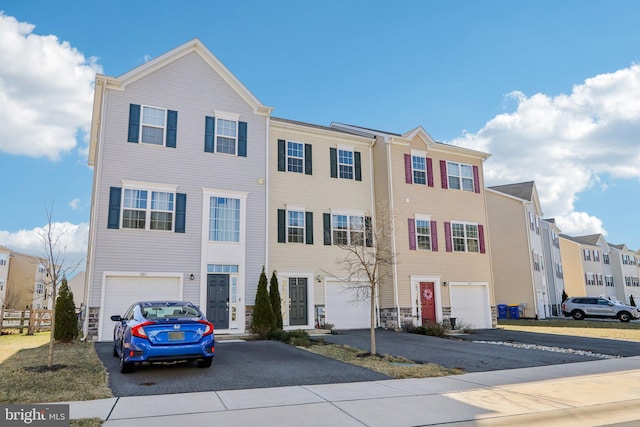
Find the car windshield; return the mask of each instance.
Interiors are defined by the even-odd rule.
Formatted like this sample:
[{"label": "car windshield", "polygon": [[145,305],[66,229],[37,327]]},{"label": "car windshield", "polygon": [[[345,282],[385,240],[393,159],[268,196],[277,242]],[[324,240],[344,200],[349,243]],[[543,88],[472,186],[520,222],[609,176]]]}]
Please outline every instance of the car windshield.
[{"label": "car windshield", "polygon": [[198,310],[191,306],[187,305],[153,305],[151,306],[144,306],[142,312],[144,317],[148,319],[165,318],[163,319],[176,318],[189,318],[200,317]]}]

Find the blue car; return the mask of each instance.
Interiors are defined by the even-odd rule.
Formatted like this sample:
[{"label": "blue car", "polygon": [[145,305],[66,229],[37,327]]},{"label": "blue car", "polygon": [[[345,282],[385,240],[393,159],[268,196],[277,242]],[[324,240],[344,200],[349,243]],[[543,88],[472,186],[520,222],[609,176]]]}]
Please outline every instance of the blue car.
[{"label": "blue car", "polygon": [[206,368],[211,366],[215,349],[214,326],[195,305],[189,302],[181,301],[152,301],[148,302],[137,302],[130,307],[123,316],[117,315],[110,316],[112,321],[117,322],[114,329],[114,338],[113,355],[120,358],[120,372],[125,373],[132,372],[135,366],[144,363],[169,362],[178,361],[195,360],[198,367]]}]

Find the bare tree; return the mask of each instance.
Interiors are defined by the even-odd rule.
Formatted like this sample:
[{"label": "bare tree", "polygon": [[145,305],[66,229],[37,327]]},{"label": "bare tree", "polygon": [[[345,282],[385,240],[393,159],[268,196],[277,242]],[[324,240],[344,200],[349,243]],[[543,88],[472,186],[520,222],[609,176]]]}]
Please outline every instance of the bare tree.
[{"label": "bare tree", "polygon": [[52,300],[51,327],[47,366],[51,369],[53,365],[53,356],[55,321],[55,310],[58,286],[63,278],[76,270],[80,264],[81,260],[72,265],[67,265],[66,254],[66,246],[63,239],[68,230],[62,230],[53,223],[53,202],[50,207],[46,209],[47,224],[40,233],[40,237],[43,245],[43,255],[39,258],[44,260],[44,265],[46,277],[45,287],[50,293]]},{"label": "bare tree", "polygon": [[349,282],[348,286],[353,295],[353,302],[370,301],[370,355],[377,355],[375,334],[376,320],[375,306],[380,286],[387,278],[391,277],[391,269],[395,260],[391,246],[391,236],[390,215],[386,213],[387,209],[379,209],[382,213],[374,225],[370,217],[363,217],[363,223],[359,224],[359,220],[354,218],[350,230],[338,231],[331,237],[334,245],[339,246],[344,253],[336,262],[347,275],[340,278]]}]

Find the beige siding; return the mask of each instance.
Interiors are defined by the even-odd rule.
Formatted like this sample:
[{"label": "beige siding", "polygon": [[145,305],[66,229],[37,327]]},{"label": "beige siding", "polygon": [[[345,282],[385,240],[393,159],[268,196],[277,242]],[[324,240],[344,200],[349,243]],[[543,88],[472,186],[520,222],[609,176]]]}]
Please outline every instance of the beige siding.
[{"label": "beige siding", "polygon": [[563,238],[559,238],[560,248],[563,266],[565,290],[568,296],[582,296],[586,295],[586,288],[584,280],[584,273],[582,263],[581,245]]}]

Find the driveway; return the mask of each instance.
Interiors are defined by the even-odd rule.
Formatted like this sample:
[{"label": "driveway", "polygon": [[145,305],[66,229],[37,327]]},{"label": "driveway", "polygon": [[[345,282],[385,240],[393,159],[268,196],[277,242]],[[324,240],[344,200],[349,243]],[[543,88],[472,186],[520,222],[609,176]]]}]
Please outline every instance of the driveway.
[{"label": "driveway", "polygon": [[[477,372],[570,363],[601,359],[607,355],[624,357],[640,355],[640,343],[635,342],[556,335],[490,329],[476,331],[476,333],[451,337],[447,339],[428,336],[383,330],[376,330],[376,344],[378,353],[402,356],[414,361],[422,363],[432,362],[450,368],[459,368],[466,372]],[[369,351],[370,347],[369,330],[340,331],[336,334],[324,336],[325,342],[347,345]]]},{"label": "driveway", "polygon": [[109,374],[109,385],[115,397],[243,389],[285,386],[341,383],[389,379],[385,375],[318,355],[281,342],[267,341],[229,342],[219,341],[216,344],[216,355],[211,368],[201,369],[190,363],[184,363],[168,365],[150,365],[138,367],[133,373],[123,375],[119,372],[118,359],[112,356],[112,342],[99,342],[95,344],[96,351]]}]

